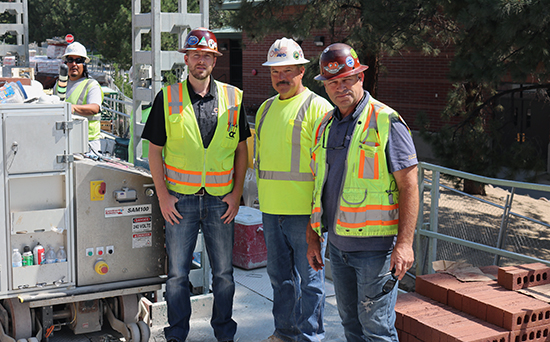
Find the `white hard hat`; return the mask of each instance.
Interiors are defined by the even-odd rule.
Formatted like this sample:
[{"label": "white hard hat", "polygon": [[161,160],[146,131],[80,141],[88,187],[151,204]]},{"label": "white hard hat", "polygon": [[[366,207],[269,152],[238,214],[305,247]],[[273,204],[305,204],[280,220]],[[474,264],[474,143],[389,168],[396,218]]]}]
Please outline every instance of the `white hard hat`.
[{"label": "white hard hat", "polygon": [[293,40],[285,37],[281,39],[276,40],[271,46],[267,55],[267,61],[261,65],[266,66],[274,66],[297,65],[309,63],[309,60],[305,59],[303,52],[300,46]]},{"label": "white hard hat", "polygon": [[88,63],[90,62],[90,58],[88,58],[86,48],[81,44],[77,42],[75,42],[68,45],[63,56],[62,55],[63,58],[67,56],[72,55],[80,56],[85,58],[85,62]]}]

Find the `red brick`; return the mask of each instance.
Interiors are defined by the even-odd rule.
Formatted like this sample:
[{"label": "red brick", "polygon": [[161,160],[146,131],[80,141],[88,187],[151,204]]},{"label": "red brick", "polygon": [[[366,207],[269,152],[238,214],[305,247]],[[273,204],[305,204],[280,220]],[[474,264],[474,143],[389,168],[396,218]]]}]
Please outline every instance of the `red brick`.
[{"label": "red brick", "polygon": [[[460,341],[465,337],[467,342],[501,342],[500,339],[504,338],[503,342],[508,342],[507,336],[508,332],[501,328],[482,321],[470,315],[457,311],[457,310],[416,294],[406,294],[398,296],[398,305],[395,306],[403,313],[403,331],[408,333],[415,338],[421,341],[439,342]],[[403,298],[403,303],[399,306],[400,298]],[[410,325],[410,329],[406,331],[408,323]],[[420,300],[424,300],[423,304],[419,304]]]},{"label": "red brick", "polygon": [[537,342],[541,342],[550,341],[549,330],[549,326],[540,326],[538,327],[533,327],[521,330],[518,330],[510,332],[510,342],[519,342],[524,341]]},{"label": "red brick", "polygon": [[510,290],[516,290],[533,286],[541,285],[550,283],[550,267],[547,266],[541,263],[533,263],[524,265],[504,267],[499,268],[498,275],[498,283],[502,286]]}]

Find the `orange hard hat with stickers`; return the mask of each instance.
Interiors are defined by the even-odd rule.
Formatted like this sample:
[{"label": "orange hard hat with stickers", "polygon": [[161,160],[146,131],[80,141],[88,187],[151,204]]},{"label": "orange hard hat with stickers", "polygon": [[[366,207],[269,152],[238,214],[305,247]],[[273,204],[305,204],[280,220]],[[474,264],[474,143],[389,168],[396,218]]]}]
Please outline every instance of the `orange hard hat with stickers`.
[{"label": "orange hard hat with stickers", "polygon": [[340,43],[335,43],[327,47],[322,53],[319,60],[320,68],[320,74],[315,77],[315,80],[323,81],[345,77],[363,72],[368,69],[368,66],[360,64],[357,54],[353,48],[346,44]]},{"label": "orange hard hat with stickers", "polygon": [[180,52],[185,53],[188,51],[193,51],[193,50],[209,52],[213,53],[218,57],[224,55],[218,51],[218,47],[217,40],[214,34],[209,30],[203,27],[198,28],[194,29],[186,36],[184,48],[177,50]]}]

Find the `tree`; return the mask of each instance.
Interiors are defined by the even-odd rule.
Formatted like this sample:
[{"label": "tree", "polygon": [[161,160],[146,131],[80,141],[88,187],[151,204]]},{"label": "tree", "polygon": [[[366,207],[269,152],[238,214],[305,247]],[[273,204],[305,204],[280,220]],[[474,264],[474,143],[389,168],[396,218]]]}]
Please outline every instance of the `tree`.
[{"label": "tree", "polygon": [[[550,11],[545,1],[501,0],[469,0],[465,1],[442,1],[442,10],[450,27],[455,27],[455,33],[449,43],[453,43],[456,49],[449,76],[455,83],[454,88],[448,96],[449,101],[442,117],[449,121],[437,136],[430,135],[435,154],[443,162],[445,166],[495,178],[505,166],[510,172],[511,177],[516,170],[536,167],[540,162],[533,144],[529,141],[515,143],[506,152],[501,146],[502,131],[507,122],[498,119],[498,113],[503,109],[499,104],[499,98],[512,92],[524,91],[528,89],[544,89],[543,95],[547,97],[546,91],[550,86],[548,82],[550,71],[546,62],[550,51]],[[531,83],[527,86],[505,91],[500,85],[505,78],[512,83],[522,84]],[[424,136],[430,138],[428,123],[424,122]]]}]

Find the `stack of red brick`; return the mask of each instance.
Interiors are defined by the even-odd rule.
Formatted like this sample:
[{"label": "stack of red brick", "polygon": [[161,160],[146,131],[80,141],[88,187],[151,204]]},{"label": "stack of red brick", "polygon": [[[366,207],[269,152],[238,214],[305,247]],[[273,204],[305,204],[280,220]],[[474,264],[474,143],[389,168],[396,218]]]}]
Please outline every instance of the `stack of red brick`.
[{"label": "stack of red brick", "polygon": [[550,268],[543,264],[537,263],[526,265],[499,268],[495,266],[483,267],[482,271],[497,276],[498,281],[472,282],[461,282],[453,276],[440,273],[418,276],[416,280],[416,293],[409,293],[398,296],[396,307],[396,326],[401,342],[520,342],[527,341],[531,342],[550,341],[550,304],[514,291],[521,288],[550,283]]}]

